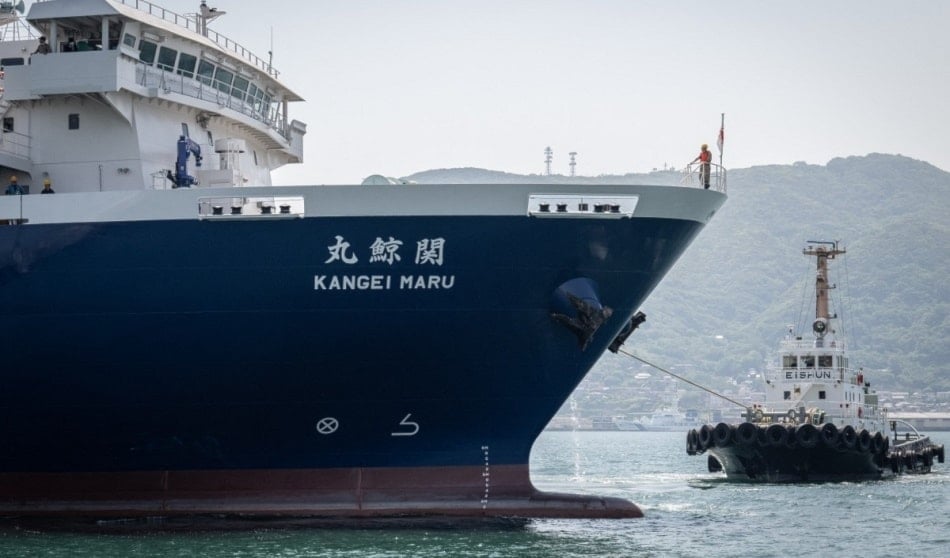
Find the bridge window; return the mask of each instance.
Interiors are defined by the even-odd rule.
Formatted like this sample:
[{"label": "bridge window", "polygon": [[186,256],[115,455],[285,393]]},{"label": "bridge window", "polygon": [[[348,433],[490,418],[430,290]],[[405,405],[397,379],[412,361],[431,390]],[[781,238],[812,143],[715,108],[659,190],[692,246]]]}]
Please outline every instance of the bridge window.
[{"label": "bridge window", "polygon": [[178,54],[178,51],[163,46],[160,48],[159,53],[157,67],[163,70],[169,71],[173,71],[174,69]]},{"label": "bridge window", "polygon": [[14,132],[14,117],[3,117],[2,124],[2,132]]},{"label": "bridge window", "polygon": [[783,355],[783,368],[797,368],[797,357],[794,355]]},{"label": "bridge window", "polygon": [[219,67],[215,70],[214,79],[214,87],[226,93],[229,93],[231,88],[231,83],[234,77],[233,73],[223,68]]},{"label": "bridge window", "polygon": [[198,66],[197,74],[198,80],[205,84],[211,85],[212,81],[212,77],[214,73],[215,66],[209,62],[205,60],[201,60]]},{"label": "bridge window", "polygon": [[254,100],[253,104],[254,110],[259,112],[261,111],[262,101],[264,94],[264,90],[259,88],[258,88],[254,96]]},{"label": "bridge window", "polygon": [[134,47],[136,41],[136,37],[132,34],[126,33],[123,37],[123,44],[130,47]]},{"label": "bridge window", "polygon": [[234,79],[231,94],[238,99],[243,100],[249,85],[249,81],[244,78],[239,76],[235,76]]},{"label": "bridge window", "polygon": [[177,74],[190,78],[194,77],[194,72],[197,62],[197,57],[186,53],[181,53],[179,57]]},{"label": "bridge window", "polygon": [[803,367],[810,368],[814,368],[815,364],[815,359],[814,355],[807,355],[802,357],[802,363]]},{"label": "bridge window", "polygon": [[0,58],[0,66],[15,66],[24,65],[25,61],[23,57],[13,57],[11,58]]},{"label": "bridge window", "polygon": [[833,364],[833,357],[830,355],[819,355],[818,360],[818,364],[819,368],[831,368]]},{"label": "bridge window", "polygon": [[264,95],[262,100],[261,109],[261,113],[264,117],[264,118],[269,120],[271,116],[270,113],[271,105],[270,107],[272,97],[269,95]]},{"label": "bridge window", "polygon": [[154,62],[157,49],[157,44],[143,39],[140,41],[139,48],[140,52],[139,57],[141,61],[150,65]]}]

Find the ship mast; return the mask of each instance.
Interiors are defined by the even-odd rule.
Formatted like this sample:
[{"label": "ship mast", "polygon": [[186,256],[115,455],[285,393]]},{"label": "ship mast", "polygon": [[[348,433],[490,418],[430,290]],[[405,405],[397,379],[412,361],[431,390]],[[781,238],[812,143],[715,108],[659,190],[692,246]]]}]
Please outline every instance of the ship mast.
[{"label": "ship mast", "polygon": [[838,247],[838,241],[808,241],[809,246],[802,250],[804,255],[817,257],[816,289],[816,307],[815,320],[813,324],[813,331],[820,340],[827,333],[829,320],[835,316],[830,316],[829,305],[829,290],[836,287],[828,283],[828,260],[833,259],[838,255],[846,253],[844,249]]}]

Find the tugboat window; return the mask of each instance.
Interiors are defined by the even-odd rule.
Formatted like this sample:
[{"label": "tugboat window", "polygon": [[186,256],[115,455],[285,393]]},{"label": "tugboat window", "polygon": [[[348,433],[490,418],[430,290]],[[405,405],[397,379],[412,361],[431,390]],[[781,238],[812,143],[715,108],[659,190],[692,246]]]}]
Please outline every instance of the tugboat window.
[{"label": "tugboat window", "polygon": [[0,58],[0,66],[17,66],[26,64],[24,58],[20,57],[15,57],[13,58]]},{"label": "tugboat window", "polygon": [[791,392],[789,391],[785,391],[784,390],[783,395],[784,400],[789,400],[791,397]]},{"label": "tugboat window", "polygon": [[828,368],[832,367],[833,359],[831,355],[820,355],[818,358],[818,366],[821,368]]},{"label": "tugboat window", "polygon": [[79,129],[79,113],[73,113],[68,115],[68,130],[74,130]]},{"label": "tugboat window", "polygon": [[3,117],[2,128],[3,132],[14,132],[14,117]]},{"label": "tugboat window", "polygon": [[134,47],[136,41],[136,37],[133,35],[126,33],[123,38],[123,44],[130,47]]},{"label": "tugboat window", "polygon": [[815,357],[812,355],[808,355],[803,357],[802,356],[802,361],[803,367],[809,368],[813,368],[815,365]]},{"label": "tugboat window", "polygon": [[783,355],[783,368],[797,368],[797,357],[793,355]]},{"label": "tugboat window", "polygon": [[826,393],[824,390],[820,390],[818,396],[819,394],[819,399],[826,399]]}]

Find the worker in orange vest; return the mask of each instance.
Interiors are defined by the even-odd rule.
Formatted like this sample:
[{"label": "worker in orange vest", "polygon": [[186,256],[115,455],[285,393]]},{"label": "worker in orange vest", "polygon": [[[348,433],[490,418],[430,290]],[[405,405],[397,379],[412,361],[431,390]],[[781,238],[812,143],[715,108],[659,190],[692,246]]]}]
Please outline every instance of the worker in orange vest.
[{"label": "worker in orange vest", "polygon": [[712,155],[708,148],[708,144],[702,144],[700,154],[691,162],[694,163],[698,161],[701,163],[700,168],[700,175],[705,189],[709,189],[710,185],[710,167]]}]

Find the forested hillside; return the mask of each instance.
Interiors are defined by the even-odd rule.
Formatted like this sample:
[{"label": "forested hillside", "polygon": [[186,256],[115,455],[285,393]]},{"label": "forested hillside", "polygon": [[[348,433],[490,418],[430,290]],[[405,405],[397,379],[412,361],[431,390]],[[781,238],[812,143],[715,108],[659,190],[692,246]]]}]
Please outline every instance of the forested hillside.
[{"label": "forested hillside", "polygon": [[[648,320],[627,342],[626,348],[660,365],[688,364],[692,379],[714,386],[721,386],[751,369],[761,369],[790,323],[807,333],[813,312],[814,260],[800,253],[807,240],[839,240],[848,253],[832,263],[835,307],[852,350],[852,361],[870,370],[878,389],[949,391],[950,333],[950,174],[927,163],[900,156],[873,154],[863,157],[836,158],[824,166],[800,164],[733,169],[728,173],[728,201],[642,308]],[[551,177],[515,175],[477,169],[430,170],[406,178],[418,182],[608,182],[677,184],[680,176],[674,172],[595,177]],[[588,379],[612,385],[626,383],[638,365],[629,359],[607,353]]]}]

